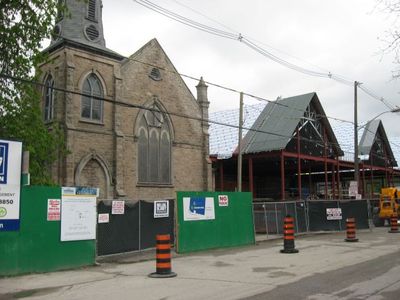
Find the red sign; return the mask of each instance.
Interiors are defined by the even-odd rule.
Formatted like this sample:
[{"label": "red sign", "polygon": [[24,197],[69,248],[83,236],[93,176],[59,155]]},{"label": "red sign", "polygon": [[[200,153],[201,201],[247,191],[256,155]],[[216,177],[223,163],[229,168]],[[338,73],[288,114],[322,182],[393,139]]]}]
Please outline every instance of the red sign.
[{"label": "red sign", "polygon": [[229,199],[227,195],[218,195],[219,205],[220,206],[229,206]]},{"label": "red sign", "polygon": [[61,203],[60,199],[48,199],[47,216],[47,221],[60,221],[61,217]]}]

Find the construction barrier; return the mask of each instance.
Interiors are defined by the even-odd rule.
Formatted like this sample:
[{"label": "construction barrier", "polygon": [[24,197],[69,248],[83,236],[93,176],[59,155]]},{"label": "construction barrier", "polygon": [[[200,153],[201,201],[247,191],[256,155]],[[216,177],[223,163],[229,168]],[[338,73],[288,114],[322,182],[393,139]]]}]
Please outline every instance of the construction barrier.
[{"label": "construction barrier", "polygon": [[346,221],[346,237],[345,241],[348,242],[358,242],[358,240],[356,237],[356,230],[355,219],[353,218],[347,218]]},{"label": "construction barrier", "polygon": [[390,219],[391,230],[390,228],[389,233],[399,233],[398,228],[398,218],[396,214],[393,214]]},{"label": "construction barrier", "polygon": [[284,219],[283,234],[284,232],[284,248],[279,252],[284,253],[297,253],[300,251],[297,249],[295,249],[294,226],[294,218],[289,215],[287,215]]},{"label": "construction barrier", "polygon": [[156,272],[149,274],[149,277],[156,278],[166,278],[178,276],[176,273],[172,272],[171,263],[171,240],[169,234],[165,234],[163,235],[156,235]]},{"label": "construction barrier", "polygon": [[216,248],[241,246],[255,244],[254,224],[253,220],[252,199],[252,193],[248,192],[177,192],[177,234],[176,251],[179,253],[184,253]]}]

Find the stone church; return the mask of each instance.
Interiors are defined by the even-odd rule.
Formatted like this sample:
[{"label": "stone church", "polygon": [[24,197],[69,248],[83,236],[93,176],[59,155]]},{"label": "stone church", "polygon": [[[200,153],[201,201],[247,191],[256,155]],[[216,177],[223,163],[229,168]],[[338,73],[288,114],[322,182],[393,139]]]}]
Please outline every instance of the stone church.
[{"label": "stone church", "polygon": [[[124,198],[138,200],[174,198],[177,190],[205,191],[211,189],[211,163],[209,159],[209,144],[208,123],[201,120],[208,120],[207,86],[201,78],[197,86],[197,100],[192,94],[187,86],[156,39],[150,41],[129,57],[124,57],[106,47],[103,33],[101,0],[78,1],[74,0],[66,0],[68,16],[59,15],[50,46],[43,51],[49,55],[48,62],[40,65],[41,79],[44,84],[42,104],[44,122],[49,125],[58,123],[63,131],[66,146],[69,152],[65,158],[60,158],[52,168],[53,180],[63,186],[91,186],[100,188],[100,199]],[[53,87],[64,89],[67,91],[54,90]]]}]

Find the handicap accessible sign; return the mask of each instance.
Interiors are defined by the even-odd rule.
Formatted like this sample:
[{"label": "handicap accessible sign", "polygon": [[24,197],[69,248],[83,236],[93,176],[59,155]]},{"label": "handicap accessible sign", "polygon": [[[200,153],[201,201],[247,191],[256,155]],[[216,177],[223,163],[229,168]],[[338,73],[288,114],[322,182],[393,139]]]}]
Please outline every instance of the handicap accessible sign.
[{"label": "handicap accessible sign", "polygon": [[212,197],[183,197],[184,222],[185,221],[207,220],[211,220],[215,219],[214,198]]}]

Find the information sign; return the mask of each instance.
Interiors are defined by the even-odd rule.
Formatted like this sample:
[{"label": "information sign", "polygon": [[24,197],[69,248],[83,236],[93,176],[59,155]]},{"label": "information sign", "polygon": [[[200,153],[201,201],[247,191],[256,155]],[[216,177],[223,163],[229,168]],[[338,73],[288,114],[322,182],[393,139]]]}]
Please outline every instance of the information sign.
[{"label": "information sign", "polygon": [[214,198],[212,197],[183,197],[183,201],[184,221],[210,220],[215,219]]},{"label": "information sign", "polygon": [[341,208],[327,208],[326,211],[327,216],[327,220],[342,220],[342,212]]},{"label": "information sign", "polygon": [[0,231],[12,231],[19,230],[20,226],[20,194],[22,149],[22,143],[13,141],[1,140],[0,138]]},{"label": "information sign", "polygon": [[124,214],[125,205],[125,201],[118,200],[114,200],[113,202],[112,200],[112,213],[113,215],[118,214]]},{"label": "information sign", "polygon": [[169,201],[167,200],[160,200],[158,201],[154,201],[154,218],[162,218],[169,217]]}]

